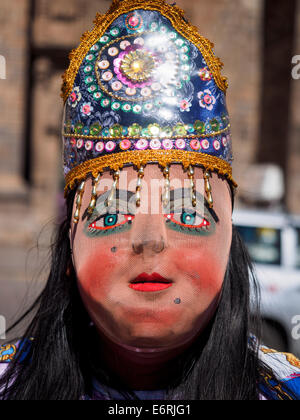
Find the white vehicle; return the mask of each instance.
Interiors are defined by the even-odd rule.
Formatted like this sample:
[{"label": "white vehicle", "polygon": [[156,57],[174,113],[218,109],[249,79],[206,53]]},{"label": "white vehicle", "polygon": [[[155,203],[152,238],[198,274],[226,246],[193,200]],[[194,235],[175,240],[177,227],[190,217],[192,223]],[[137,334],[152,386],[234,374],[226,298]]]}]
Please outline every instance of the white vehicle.
[{"label": "white vehicle", "polygon": [[246,244],[252,259],[255,264],[256,275],[261,289],[261,311],[264,321],[264,338],[265,344],[283,351],[288,351],[300,356],[300,339],[295,322],[300,318],[300,217],[280,213],[276,214],[271,212],[236,210],[233,215],[233,220]]}]

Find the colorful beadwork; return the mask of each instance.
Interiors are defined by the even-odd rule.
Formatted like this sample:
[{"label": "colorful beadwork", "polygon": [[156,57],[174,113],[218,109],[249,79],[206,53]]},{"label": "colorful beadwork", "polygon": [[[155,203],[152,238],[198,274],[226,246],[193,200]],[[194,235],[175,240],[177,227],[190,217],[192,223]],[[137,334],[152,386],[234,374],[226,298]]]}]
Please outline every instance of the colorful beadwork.
[{"label": "colorful beadwork", "polygon": [[[170,153],[178,163],[178,153],[185,153],[180,160],[187,169],[192,164],[200,165],[206,170],[214,170],[225,176],[235,185],[231,171],[232,156],[229,119],[226,104],[225,94],[227,83],[220,73],[222,65],[212,52],[212,44],[198,34],[196,30],[183,19],[183,12],[176,6],[171,6],[163,0],[128,0],[124,2],[115,1],[108,13],[103,17],[97,16],[94,29],[83,36],[80,46],[70,54],[71,64],[64,76],[65,119],[63,128],[64,150],[64,172],[66,176],[66,192],[77,182],[84,179],[90,173],[95,173],[94,163],[101,158],[102,168],[118,170],[125,164],[134,164],[133,154],[151,152],[151,162],[164,162],[161,153]],[[111,166],[110,156],[115,157],[115,165]]]}]

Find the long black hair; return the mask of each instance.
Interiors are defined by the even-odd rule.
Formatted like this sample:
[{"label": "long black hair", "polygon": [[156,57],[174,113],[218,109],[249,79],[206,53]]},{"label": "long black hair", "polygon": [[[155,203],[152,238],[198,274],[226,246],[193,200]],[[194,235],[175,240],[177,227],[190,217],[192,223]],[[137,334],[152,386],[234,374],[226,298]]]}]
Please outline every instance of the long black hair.
[{"label": "long black hair", "polygon": [[[49,277],[44,289],[28,311],[9,329],[12,330],[30,315],[35,314],[22,338],[22,342],[30,342],[27,354],[18,353],[0,380],[0,399],[19,400],[77,400],[92,393],[92,379],[95,375],[103,383],[121,391],[126,399],[138,399],[136,395],[116,378],[109,374],[93,352],[96,332],[90,325],[91,321],[80,297],[77,285],[76,274],[71,263],[71,252],[69,238],[69,232],[75,192],[69,194],[67,201],[66,217],[59,227],[52,248],[52,259]],[[260,319],[258,315],[258,298],[253,298],[252,309],[250,305],[251,296],[258,296],[258,289],[250,259],[237,230],[234,226],[230,255],[219,304],[215,314],[208,327],[186,352],[176,360],[180,373],[167,387],[167,399],[196,400],[259,400],[259,384],[264,377],[274,377],[272,371],[259,360],[258,348],[252,334],[260,340]],[[257,306],[254,311],[255,301]]]}]

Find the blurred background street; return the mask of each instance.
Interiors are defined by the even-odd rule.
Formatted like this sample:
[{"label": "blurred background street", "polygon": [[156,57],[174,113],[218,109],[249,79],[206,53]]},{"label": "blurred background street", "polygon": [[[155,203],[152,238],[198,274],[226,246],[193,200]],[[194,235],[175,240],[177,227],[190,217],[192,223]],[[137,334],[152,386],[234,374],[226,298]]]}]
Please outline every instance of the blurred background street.
[{"label": "blurred background street", "polygon": [[[262,289],[263,305],[262,310],[265,320],[265,336],[269,344],[300,355],[300,330],[295,317],[300,315],[300,72],[295,67],[300,61],[300,0],[177,0],[176,4],[185,9],[187,19],[199,28],[200,33],[215,44],[215,52],[224,64],[223,73],[229,80],[227,103],[231,118],[234,154],[234,177],[239,184],[234,220],[245,240],[255,263]],[[62,100],[60,96],[61,76],[69,64],[68,53],[78,45],[83,32],[91,29],[96,13],[106,13],[111,0],[18,0],[0,1],[0,253],[0,320],[5,318],[7,326],[26,308],[41,289],[48,275],[49,248],[55,228],[60,221],[63,201],[63,184],[61,141]]]}]

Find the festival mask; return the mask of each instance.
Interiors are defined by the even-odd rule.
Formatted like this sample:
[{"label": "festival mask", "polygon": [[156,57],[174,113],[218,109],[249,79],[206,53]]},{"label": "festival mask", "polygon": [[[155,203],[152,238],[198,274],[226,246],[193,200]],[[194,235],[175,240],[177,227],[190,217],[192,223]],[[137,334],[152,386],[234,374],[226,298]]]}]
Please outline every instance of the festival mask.
[{"label": "festival mask", "polygon": [[222,62],[214,55],[212,43],[197,33],[197,29],[187,22],[181,9],[162,0],[115,0],[106,15],[97,15],[94,28],[82,36],[80,46],[70,53],[70,65],[63,78],[62,96],[65,104],[63,129],[65,189],[66,197],[70,190],[77,188],[76,209],[73,222],[78,223],[87,176],[91,176],[93,183],[88,213],[92,214],[96,206],[97,186],[104,171],[111,170],[113,175],[113,184],[106,201],[107,207],[111,204],[117,191],[121,168],[132,165],[137,171],[136,206],[140,206],[141,185],[146,163],[158,163],[163,172],[164,184],[163,204],[167,205],[170,198],[170,164],[180,163],[189,180],[190,195],[193,206],[197,205],[195,182],[195,165],[203,170],[204,188],[209,207],[213,209],[213,193],[210,182],[213,171],[233,186],[237,186],[232,177],[232,155],[230,125],[225,98],[227,86],[226,78],[221,75]]},{"label": "festival mask", "polygon": [[[227,81],[221,74],[221,63],[213,52],[211,43],[200,35],[184,18],[182,10],[161,0],[114,1],[108,12],[104,16],[97,15],[94,28],[83,35],[80,46],[70,54],[71,63],[64,76],[63,95],[65,106],[63,130],[64,152],[64,166],[66,181],[65,194],[76,188],[70,236],[73,253],[72,258],[80,293],[94,325],[115,343],[131,347],[156,349],[176,347],[192,340],[206,325],[217,305],[225,274],[230,250],[232,229],[229,185],[236,186],[232,176],[232,160],[230,126],[225,100]],[[163,209],[152,212],[153,201],[163,205]],[[158,184],[163,187],[162,194],[156,194]]]}]

